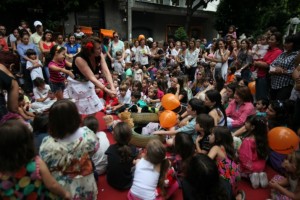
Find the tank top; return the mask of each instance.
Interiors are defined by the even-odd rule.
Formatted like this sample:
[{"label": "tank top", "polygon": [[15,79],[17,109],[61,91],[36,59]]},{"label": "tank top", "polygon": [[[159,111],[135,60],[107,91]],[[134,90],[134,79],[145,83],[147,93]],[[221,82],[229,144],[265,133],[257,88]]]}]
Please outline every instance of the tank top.
[{"label": "tank top", "polygon": [[54,45],[53,41],[52,43],[51,41],[50,45],[47,45],[46,41],[45,43],[44,41],[42,45],[45,50],[50,50]]},{"label": "tank top", "polygon": [[97,57],[95,58],[96,66],[97,67],[93,67],[88,57],[86,56],[81,52],[77,54],[73,60],[72,65],[73,73],[75,77],[74,79],[78,81],[85,82],[89,81],[81,72],[77,66],[76,67],[75,60],[79,57],[80,57],[86,61],[89,67],[93,73],[94,74],[99,74],[100,69],[101,57]]}]

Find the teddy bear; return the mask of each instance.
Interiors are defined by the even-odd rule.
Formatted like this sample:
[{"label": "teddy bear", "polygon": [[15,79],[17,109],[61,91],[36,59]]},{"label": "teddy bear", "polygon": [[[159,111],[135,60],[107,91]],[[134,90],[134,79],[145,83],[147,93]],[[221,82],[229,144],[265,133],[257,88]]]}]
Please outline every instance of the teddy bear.
[{"label": "teddy bear", "polygon": [[134,127],[134,123],[132,118],[131,117],[131,113],[126,111],[124,112],[122,112],[118,114],[118,118],[119,117],[121,121],[128,123],[128,125],[132,128]]},{"label": "teddy bear", "polygon": [[114,120],[112,115],[106,115],[102,117],[104,118],[103,119],[108,130],[109,131],[111,132],[116,124],[120,122],[120,120]]}]

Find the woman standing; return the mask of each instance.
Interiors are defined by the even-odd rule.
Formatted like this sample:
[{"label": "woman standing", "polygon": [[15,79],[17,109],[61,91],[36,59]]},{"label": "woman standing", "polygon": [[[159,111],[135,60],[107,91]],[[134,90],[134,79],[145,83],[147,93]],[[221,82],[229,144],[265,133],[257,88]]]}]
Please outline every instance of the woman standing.
[{"label": "woman standing", "polygon": [[[109,94],[117,94],[113,83],[111,74],[108,68],[103,54],[101,51],[101,42],[99,38],[95,37],[90,37],[82,40],[82,49],[79,54],[74,57],[72,65],[74,78],[68,77],[68,84],[70,91],[70,97],[76,100],[76,105],[78,109],[80,114],[92,114],[97,112],[103,109],[103,104],[97,96],[95,92],[95,86],[99,88],[105,92]],[[95,75],[99,74],[100,68],[101,66],[101,71],[105,76],[109,84],[111,89],[106,88],[96,77]]]},{"label": "woman standing", "polygon": [[271,35],[268,41],[269,47],[268,51],[267,52],[262,59],[263,60],[254,61],[253,65],[257,68],[256,90],[256,98],[257,100],[264,99],[268,99],[269,89],[267,75],[268,77],[268,70],[270,65],[282,52],[282,51],[279,47],[281,43],[281,33],[277,32]]},{"label": "woman standing", "polygon": [[137,48],[136,53],[136,62],[141,62],[139,63],[143,66],[146,66],[148,69],[149,64],[149,60],[148,56],[149,58],[151,54],[151,52],[148,46],[145,45],[145,39],[141,39],[140,42],[140,46]]},{"label": "woman standing", "polygon": [[120,39],[119,41],[119,36],[118,32],[114,32],[113,35],[113,39],[109,44],[107,54],[108,57],[111,61],[111,63],[115,63],[114,62],[116,58],[116,53],[117,51],[121,51],[122,52],[122,56],[120,60],[118,61],[122,61],[124,59],[125,53],[125,49],[124,44]]},{"label": "woman standing", "polygon": [[[42,60],[44,64],[45,62],[45,58],[49,55],[50,51],[50,50],[55,44],[53,37],[53,32],[50,30],[46,29],[39,43],[39,47],[42,54]],[[43,68],[44,76],[46,79],[47,84],[50,76],[49,71],[49,69],[47,65],[46,65],[45,64]]]},{"label": "woman standing", "polygon": [[272,100],[284,100],[289,98],[293,87],[294,82],[291,76],[295,67],[294,64],[295,59],[300,49],[300,33],[299,33],[295,35],[287,36],[285,39],[284,47],[285,51],[274,60],[270,66],[271,83],[271,87],[270,96]]},{"label": "woman standing", "polygon": [[181,70],[183,68],[185,60],[187,50],[188,44],[188,42],[186,41],[182,41],[181,44],[181,49],[180,49],[178,54],[176,58],[176,62],[181,66]]},{"label": "woman standing", "polygon": [[214,71],[214,80],[218,76],[222,77],[223,80],[226,80],[227,73],[228,67],[228,60],[230,53],[230,51],[226,49],[225,42],[223,39],[219,39],[217,42],[217,49],[214,54],[214,57],[212,58],[208,58],[206,59],[216,63]]},{"label": "woman standing", "polygon": [[197,68],[197,64],[199,52],[199,49],[196,48],[196,42],[193,38],[191,41],[190,39],[189,47],[187,51],[186,50],[185,63],[186,71],[189,77],[189,81],[193,81],[195,76],[195,72]]},{"label": "woman standing", "polygon": [[251,80],[251,75],[250,66],[253,62],[252,52],[251,51],[250,44],[249,40],[245,39],[243,39],[240,44],[240,49],[237,56],[236,67],[238,72],[239,70],[241,78],[245,81],[248,82],[252,81]]},{"label": "woman standing", "polygon": [[28,49],[33,49],[36,53],[38,56],[38,51],[36,47],[33,43],[29,43],[29,37],[30,37],[28,32],[22,32],[21,39],[21,43],[17,45],[17,50],[20,57],[21,65],[21,74],[23,74],[24,82],[24,89],[26,93],[32,92],[33,87],[30,75],[30,71],[26,69],[26,62],[29,61],[33,64],[33,67],[40,66],[39,61],[38,59],[34,60],[32,60],[28,57],[25,54]]}]

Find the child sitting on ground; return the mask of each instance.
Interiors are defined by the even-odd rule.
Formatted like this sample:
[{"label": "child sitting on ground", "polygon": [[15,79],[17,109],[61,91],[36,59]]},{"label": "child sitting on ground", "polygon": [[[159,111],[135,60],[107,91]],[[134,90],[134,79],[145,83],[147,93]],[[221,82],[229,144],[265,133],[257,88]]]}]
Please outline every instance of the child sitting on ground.
[{"label": "child sitting on ground", "polygon": [[253,188],[255,189],[260,186],[264,188],[268,186],[268,181],[267,176],[265,172],[266,160],[269,155],[268,138],[267,134],[268,132],[267,125],[263,117],[253,115],[248,117],[245,123],[245,127],[248,132],[247,136],[243,140],[241,145],[238,150],[240,165],[240,169],[243,176],[249,177]]},{"label": "child sitting on ground", "polygon": [[154,134],[161,135],[169,135],[172,137],[171,138],[167,140],[167,145],[171,146],[174,145],[174,138],[176,134],[180,132],[183,133],[191,135],[194,141],[195,141],[197,136],[197,132],[195,129],[196,122],[196,118],[199,114],[207,112],[206,111],[206,109],[202,102],[198,99],[194,98],[188,102],[187,114],[190,116],[188,116],[181,121],[180,123],[185,124],[185,125],[175,130],[175,128],[171,128],[171,129],[167,131],[163,130],[159,130],[152,133]]},{"label": "child sitting on ground", "polygon": [[227,77],[227,79],[225,83],[226,85],[231,83],[235,81],[235,77],[236,67],[234,66],[230,66],[228,70]]},{"label": "child sitting on ground", "polygon": [[160,100],[157,96],[158,92],[154,87],[150,87],[148,91],[148,95],[145,99],[145,101],[147,104],[150,112],[157,112],[160,106],[161,105]]},{"label": "child sitting on ground", "polygon": [[261,116],[266,117],[267,115],[267,113],[266,112],[269,105],[269,101],[266,99],[259,99],[261,100],[257,100],[256,105],[256,114],[257,116]]},{"label": "child sitting on ground", "polygon": [[93,116],[87,116],[83,121],[83,125],[86,126],[94,132],[99,140],[99,145],[100,145],[98,149],[92,157],[92,160],[94,164],[95,169],[94,170],[98,176],[99,175],[103,174],[106,172],[107,164],[107,155],[105,155],[105,153],[108,148],[110,144],[105,132],[101,131],[98,132],[99,124],[98,120]]},{"label": "child sitting on ground", "polygon": [[116,113],[118,113],[123,112],[126,108],[130,106],[131,102],[131,91],[129,90],[127,85],[126,84],[122,84],[119,89],[120,91],[120,93],[118,97],[118,104],[112,107],[112,111]]},{"label": "child sitting on ground", "polygon": [[115,94],[109,94],[105,93],[104,96],[105,104],[105,108],[103,109],[107,114],[111,114],[112,112],[112,108],[117,105],[118,105],[118,99]]},{"label": "child sitting on ground", "polygon": [[[271,193],[272,199],[298,199],[300,198],[299,187],[299,183],[300,173],[299,175],[300,167],[300,152],[298,151],[294,151],[287,157],[282,164],[282,166],[286,169],[287,173],[287,177],[283,177],[279,175],[275,175],[275,177],[269,182],[269,186],[273,189],[271,189]],[[290,186],[287,189],[286,186]]]},{"label": "child sitting on ground", "polygon": [[24,107],[25,105],[24,95],[20,93],[19,92],[18,102],[19,106],[18,110],[20,115],[21,115],[24,120],[30,123],[32,122],[35,116],[31,111],[30,113],[28,109],[27,111],[27,108]]},{"label": "child sitting on ground", "polygon": [[33,90],[35,101],[36,102],[32,103],[31,107],[34,112],[39,113],[43,112],[49,109],[56,100],[55,101],[55,96],[51,91],[50,86],[45,83],[44,79],[37,77],[33,82],[35,87],[34,88]]},{"label": "child sitting on ground", "polygon": [[[177,181],[174,181],[167,179],[166,178],[170,165],[170,161],[164,157],[166,157],[166,150],[164,146],[161,141],[157,140],[150,140],[146,147],[146,152],[144,157],[136,163],[136,168],[134,174],[134,178],[132,186],[127,196],[129,200],[144,199],[167,199],[178,189],[178,185]],[[157,188],[158,188],[160,192],[157,196]]]},{"label": "child sitting on ground", "polygon": [[105,153],[107,156],[108,161],[107,170],[106,176],[108,184],[114,188],[121,190],[128,189],[131,187],[133,180],[132,167],[134,166],[135,160],[138,154],[137,148],[129,144],[132,134],[132,130],[126,122],[120,122],[113,128],[113,136],[116,142],[115,144],[110,145]]},{"label": "child sitting on ground", "polygon": [[147,103],[141,99],[141,93],[137,91],[133,91],[135,92],[132,92],[131,97],[131,105],[128,109],[127,107],[127,111],[135,113],[141,113],[143,108],[146,107],[147,107]]}]

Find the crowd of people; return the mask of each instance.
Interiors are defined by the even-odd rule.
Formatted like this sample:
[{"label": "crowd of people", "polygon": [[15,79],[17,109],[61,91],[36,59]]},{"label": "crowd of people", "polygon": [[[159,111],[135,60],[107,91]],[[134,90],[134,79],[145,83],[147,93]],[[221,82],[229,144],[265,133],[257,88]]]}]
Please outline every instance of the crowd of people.
[{"label": "crowd of people", "polygon": [[[97,199],[97,176],[106,173],[108,185],[120,190],[129,189],[127,198],[131,200],[144,199],[167,199],[181,186],[184,199],[245,199],[245,193],[241,190],[236,190],[240,177],[249,179],[253,188],[271,186],[273,199],[300,198],[298,187],[300,159],[298,150],[286,156],[272,150],[268,145],[268,131],[275,127],[288,127],[297,132],[299,128],[298,117],[300,113],[300,32],[283,38],[275,27],[268,28],[264,34],[255,38],[237,38],[234,26],[229,27],[228,33],[224,37],[216,38],[209,45],[205,38],[186,41],[157,41],[140,34],[134,42],[121,41],[118,31],[114,32],[112,39],[104,38],[102,42],[98,37],[84,35],[79,26],[66,38],[60,34],[55,37],[51,30],[44,30],[42,22],[34,21],[35,32],[32,33],[26,22],[21,20],[20,26],[7,36],[4,25],[0,25],[0,144],[1,151],[0,156],[0,197],[30,198],[43,199],[61,197],[67,199]],[[116,144],[110,145],[105,133],[98,131],[99,123],[94,114],[101,112],[108,114],[118,114],[123,112],[160,114],[164,109],[161,104],[162,98],[170,93],[181,103],[173,110],[178,116],[174,127],[164,128],[158,123],[148,133],[165,137],[163,144],[160,140],[150,140],[144,151],[130,144],[132,129],[126,122],[119,122],[111,128]],[[279,173],[287,176],[277,176],[269,181],[265,171],[267,164]],[[284,187],[288,185],[292,186],[289,190]],[[88,115],[82,121],[82,115]]]}]

